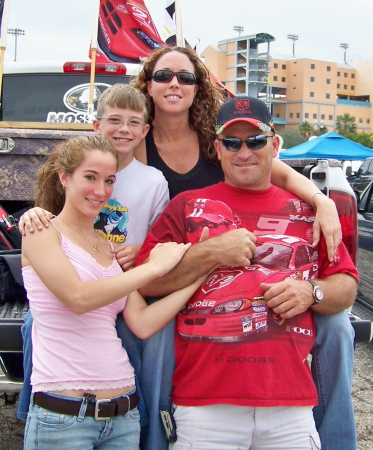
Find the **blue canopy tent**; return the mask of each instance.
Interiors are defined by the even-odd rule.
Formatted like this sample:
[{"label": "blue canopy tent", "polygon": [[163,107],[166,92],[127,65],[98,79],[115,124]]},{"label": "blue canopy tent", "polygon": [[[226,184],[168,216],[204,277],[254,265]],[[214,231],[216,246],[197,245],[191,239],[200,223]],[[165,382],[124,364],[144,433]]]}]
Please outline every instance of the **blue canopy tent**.
[{"label": "blue canopy tent", "polygon": [[279,158],[284,160],[289,159],[334,159],[344,161],[364,160],[369,157],[373,157],[373,150],[346,138],[334,132],[329,132],[315,139],[309,141],[279,153]]}]

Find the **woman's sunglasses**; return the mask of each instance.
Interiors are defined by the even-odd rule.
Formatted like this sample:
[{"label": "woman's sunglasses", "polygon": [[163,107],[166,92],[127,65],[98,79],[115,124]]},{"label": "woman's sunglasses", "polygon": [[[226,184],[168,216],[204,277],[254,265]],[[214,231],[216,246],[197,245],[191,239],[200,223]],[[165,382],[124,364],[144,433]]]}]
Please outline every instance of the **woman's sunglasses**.
[{"label": "woman's sunglasses", "polygon": [[249,137],[244,141],[238,138],[232,137],[228,137],[221,139],[217,140],[221,141],[225,149],[231,152],[236,152],[240,150],[242,146],[243,142],[245,142],[248,148],[253,151],[258,150],[264,147],[267,143],[267,138],[272,138],[275,136],[259,135],[257,136]]},{"label": "woman's sunglasses", "polygon": [[197,79],[193,73],[180,71],[181,72],[173,72],[169,70],[158,70],[152,75],[152,79],[157,82],[162,83],[170,82],[173,78],[175,75],[181,84],[190,85],[194,85],[197,83]]}]

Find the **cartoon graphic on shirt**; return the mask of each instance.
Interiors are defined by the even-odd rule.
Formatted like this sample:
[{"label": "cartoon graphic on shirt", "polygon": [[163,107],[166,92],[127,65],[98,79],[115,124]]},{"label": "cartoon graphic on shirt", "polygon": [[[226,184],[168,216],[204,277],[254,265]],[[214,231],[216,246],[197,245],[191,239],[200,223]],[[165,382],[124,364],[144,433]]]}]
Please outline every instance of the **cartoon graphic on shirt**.
[{"label": "cartoon graphic on shirt", "polygon": [[105,239],[115,243],[123,244],[125,242],[128,232],[129,212],[127,207],[123,206],[115,199],[110,199],[96,218],[95,225],[95,229],[101,231],[101,236]]}]

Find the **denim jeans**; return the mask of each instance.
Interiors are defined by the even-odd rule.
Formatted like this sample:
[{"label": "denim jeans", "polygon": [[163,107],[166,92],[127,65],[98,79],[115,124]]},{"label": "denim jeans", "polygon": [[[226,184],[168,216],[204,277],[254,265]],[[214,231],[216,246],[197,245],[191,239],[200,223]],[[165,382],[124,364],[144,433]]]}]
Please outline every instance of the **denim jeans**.
[{"label": "denim jeans", "polygon": [[317,331],[315,343],[312,352],[313,359],[311,367],[314,381],[318,390],[319,404],[313,409],[316,426],[321,440],[322,448],[328,450],[357,450],[357,440],[356,427],[351,392],[354,357],[354,331],[347,314],[343,311],[332,316],[314,315]]},{"label": "denim jeans", "polygon": [[[319,395],[319,405],[314,408],[314,417],[323,448],[330,450],[356,450],[356,430],[351,393],[353,362],[354,353],[353,344],[354,332],[346,313],[342,312],[331,316],[324,316],[315,314],[317,333],[313,354],[312,371]],[[141,428],[141,450],[168,450],[168,444],[166,440],[158,409],[171,409],[172,374],[174,369],[174,320],[169,325],[147,340],[143,341],[142,351],[130,358],[136,372],[141,368],[140,383],[135,382],[141,389],[144,398],[149,419],[149,424]],[[24,387],[21,394],[18,417],[27,415],[30,391],[27,387],[31,381],[26,378],[26,373],[30,373],[31,359],[30,344],[24,354],[24,370],[25,374]],[[118,335],[122,336],[126,334],[124,321],[118,320],[117,327]],[[24,339],[31,341],[31,326],[27,319],[24,326],[28,323],[28,330],[23,330]],[[140,347],[131,345],[127,339],[125,347],[135,350]]]},{"label": "denim jeans", "polygon": [[107,420],[97,421],[92,417],[85,416],[87,400],[62,395],[50,394],[57,397],[81,402],[80,413],[76,416],[52,412],[36,405],[31,402],[25,429],[24,450],[49,450],[53,448],[60,450],[90,450],[94,449],[107,450],[138,450],[140,429],[138,408],[131,409],[127,414],[111,418]]},{"label": "denim jeans", "polygon": [[23,365],[24,379],[22,388],[19,399],[19,405],[17,413],[17,418],[23,420],[27,419],[28,412],[30,403],[31,391],[31,386],[30,381],[32,369],[32,341],[31,336],[33,320],[30,309],[26,314],[24,318],[24,323],[21,328],[21,332],[23,341]]}]

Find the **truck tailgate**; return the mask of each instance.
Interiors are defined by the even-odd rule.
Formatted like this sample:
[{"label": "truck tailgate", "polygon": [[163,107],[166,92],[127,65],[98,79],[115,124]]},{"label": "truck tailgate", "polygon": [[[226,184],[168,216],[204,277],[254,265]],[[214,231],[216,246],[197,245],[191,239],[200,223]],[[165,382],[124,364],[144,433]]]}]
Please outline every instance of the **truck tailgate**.
[{"label": "truck tailgate", "polygon": [[0,304],[0,325],[1,329],[0,338],[0,353],[15,352],[22,352],[22,339],[20,329],[23,323],[24,317],[29,308],[29,304],[22,301],[18,301],[13,303]]}]

